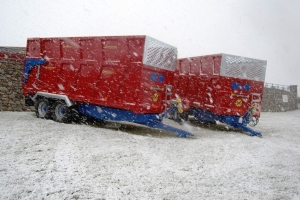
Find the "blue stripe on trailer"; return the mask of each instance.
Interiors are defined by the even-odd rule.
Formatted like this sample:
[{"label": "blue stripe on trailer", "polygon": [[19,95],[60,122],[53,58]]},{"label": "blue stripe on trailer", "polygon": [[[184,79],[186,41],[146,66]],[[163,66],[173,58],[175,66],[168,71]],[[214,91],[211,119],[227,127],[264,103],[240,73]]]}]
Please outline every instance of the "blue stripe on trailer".
[{"label": "blue stripe on trailer", "polygon": [[195,136],[191,133],[171,126],[166,125],[162,123],[162,118],[160,115],[156,114],[136,114],[131,111],[107,107],[88,104],[82,104],[78,106],[78,111],[86,115],[105,121],[126,121],[148,126],[152,128],[160,129],[177,133],[177,137]]}]

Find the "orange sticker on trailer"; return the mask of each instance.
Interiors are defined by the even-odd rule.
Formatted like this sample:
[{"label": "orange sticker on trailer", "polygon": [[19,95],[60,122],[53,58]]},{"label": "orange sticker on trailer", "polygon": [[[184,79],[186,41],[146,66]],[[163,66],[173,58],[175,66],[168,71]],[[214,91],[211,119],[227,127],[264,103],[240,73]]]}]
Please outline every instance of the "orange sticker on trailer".
[{"label": "orange sticker on trailer", "polygon": [[102,70],[102,74],[110,75],[114,74],[114,71],[110,70]]},{"label": "orange sticker on trailer", "polygon": [[56,67],[50,66],[45,66],[44,68],[48,70],[52,70]]}]

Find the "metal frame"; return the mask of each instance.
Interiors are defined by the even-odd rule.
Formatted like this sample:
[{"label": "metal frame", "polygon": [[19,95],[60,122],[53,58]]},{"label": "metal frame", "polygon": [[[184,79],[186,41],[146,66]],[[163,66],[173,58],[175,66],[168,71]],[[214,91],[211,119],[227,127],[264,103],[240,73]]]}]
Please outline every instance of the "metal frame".
[{"label": "metal frame", "polygon": [[144,48],[143,63],[143,64],[151,66],[156,67],[174,72],[176,67],[177,53],[177,48],[160,41],[148,36],[146,36]]},{"label": "metal frame", "polygon": [[35,101],[38,96],[46,97],[48,98],[59,99],[64,100],[67,106],[69,107],[74,105],[74,102],[71,101],[68,97],[69,96],[63,95],[50,93],[44,92],[37,92],[34,96],[33,98],[32,96],[32,100]]},{"label": "metal frame", "polygon": [[262,135],[261,133],[252,129],[246,126],[249,124],[249,120],[250,115],[248,112],[243,116],[240,117],[236,116],[232,116],[218,115],[206,110],[198,109],[193,107],[189,109],[193,116],[200,120],[211,121],[219,121],[219,122],[227,124],[233,127],[250,133],[249,136],[256,136],[261,137]]},{"label": "metal frame", "polygon": [[80,104],[78,107],[78,111],[82,113],[104,121],[122,121],[131,122],[147,126],[153,128],[155,128],[173,132],[177,133],[177,137],[195,136],[192,133],[173,127],[162,123],[162,116],[161,116],[157,114],[136,114],[131,111],[118,109],[107,107],[88,104],[83,103],[85,104]]},{"label": "metal frame", "polygon": [[250,58],[226,54],[222,54],[222,59],[220,73],[221,76],[231,77],[258,81],[264,81],[265,79],[267,61]]}]

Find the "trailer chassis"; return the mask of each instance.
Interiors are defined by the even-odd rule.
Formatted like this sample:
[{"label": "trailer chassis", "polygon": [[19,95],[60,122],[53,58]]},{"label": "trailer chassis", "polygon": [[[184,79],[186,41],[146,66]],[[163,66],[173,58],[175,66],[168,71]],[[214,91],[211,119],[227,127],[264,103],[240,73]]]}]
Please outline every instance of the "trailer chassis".
[{"label": "trailer chassis", "polygon": [[233,116],[219,115],[209,111],[193,107],[191,107],[188,112],[189,114],[193,115],[196,119],[201,120],[214,122],[219,121],[219,122],[227,124],[233,127],[234,128],[242,130],[249,133],[249,136],[255,136],[262,137],[262,134],[259,132],[252,129],[246,126],[249,124],[251,115],[249,110],[244,116]]},{"label": "trailer chassis", "polygon": [[76,118],[75,114],[78,112],[83,114],[97,119],[103,121],[111,121],[130,122],[147,126],[152,128],[159,129],[172,132],[177,133],[177,137],[184,138],[188,136],[194,136],[193,134],[187,131],[180,129],[162,123],[163,118],[163,114],[137,114],[132,112],[132,111],[114,108],[97,105],[86,103],[80,102],[82,103],[75,102],[69,99],[67,95],[56,94],[44,92],[38,92],[31,97],[26,97],[31,99],[31,101],[35,103],[36,115],[40,118],[52,119],[58,122],[69,122],[71,118]]}]

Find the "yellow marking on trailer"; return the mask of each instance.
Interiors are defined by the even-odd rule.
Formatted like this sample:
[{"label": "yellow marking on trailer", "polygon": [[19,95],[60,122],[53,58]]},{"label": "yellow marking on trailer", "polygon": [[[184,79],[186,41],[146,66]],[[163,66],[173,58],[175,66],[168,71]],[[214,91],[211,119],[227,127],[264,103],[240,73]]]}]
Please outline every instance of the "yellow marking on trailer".
[{"label": "yellow marking on trailer", "polygon": [[158,94],[156,92],[153,96],[153,101],[156,102],[158,101]]},{"label": "yellow marking on trailer", "polygon": [[242,100],[240,99],[239,98],[236,102],[236,106],[240,107],[241,105],[242,107]]}]

